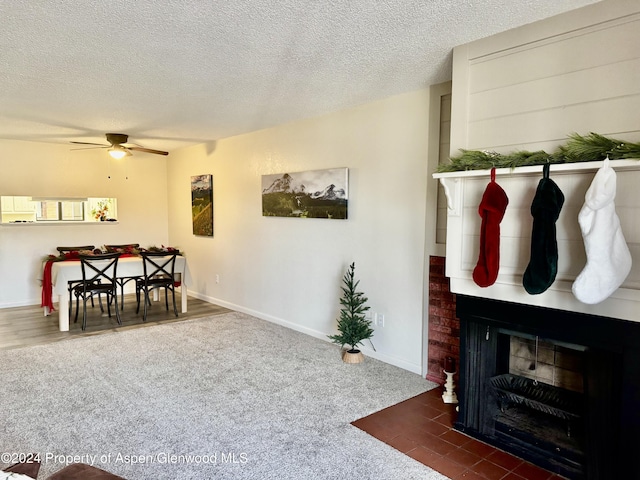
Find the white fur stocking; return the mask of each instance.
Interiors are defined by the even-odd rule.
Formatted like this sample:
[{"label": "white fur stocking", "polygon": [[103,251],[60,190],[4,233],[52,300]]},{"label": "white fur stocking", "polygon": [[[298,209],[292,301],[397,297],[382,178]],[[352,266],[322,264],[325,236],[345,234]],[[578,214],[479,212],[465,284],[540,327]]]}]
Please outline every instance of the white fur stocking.
[{"label": "white fur stocking", "polygon": [[585,202],[579,214],[578,219],[583,237],[587,260],[586,265],[573,284],[572,290],[576,298],[580,301],[587,304],[594,304],[599,303],[609,297],[623,282],[629,273],[632,265],[632,259],[621,228],[619,219],[616,213],[614,201],[616,193],[616,173],[609,165],[608,157],[602,166],[597,172],[585,196]]}]

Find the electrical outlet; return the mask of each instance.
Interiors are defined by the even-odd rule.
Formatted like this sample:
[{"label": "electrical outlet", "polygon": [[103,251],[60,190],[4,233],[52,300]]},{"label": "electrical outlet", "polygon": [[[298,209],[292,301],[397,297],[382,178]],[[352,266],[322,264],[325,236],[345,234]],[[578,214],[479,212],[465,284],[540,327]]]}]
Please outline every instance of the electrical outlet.
[{"label": "electrical outlet", "polygon": [[385,325],[385,318],[384,314],[380,313],[377,313],[376,315],[377,325],[381,327],[384,327]]},{"label": "electrical outlet", "polygon": [[220,283],[220,276],[221,275],[217,274],[215,276],[215,283],[218,284]]}]

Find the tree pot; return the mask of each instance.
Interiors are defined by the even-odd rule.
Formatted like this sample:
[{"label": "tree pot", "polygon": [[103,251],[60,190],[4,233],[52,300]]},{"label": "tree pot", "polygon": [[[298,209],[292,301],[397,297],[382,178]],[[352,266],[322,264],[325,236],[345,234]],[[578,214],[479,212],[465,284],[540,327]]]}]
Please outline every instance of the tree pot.
[{"label": "tree pot", "polygon": [[346,363],[354,364],[357,363],[362,363],[364,360],[364,356],[359,349],[351,349],[343,352],[342,360]]}]

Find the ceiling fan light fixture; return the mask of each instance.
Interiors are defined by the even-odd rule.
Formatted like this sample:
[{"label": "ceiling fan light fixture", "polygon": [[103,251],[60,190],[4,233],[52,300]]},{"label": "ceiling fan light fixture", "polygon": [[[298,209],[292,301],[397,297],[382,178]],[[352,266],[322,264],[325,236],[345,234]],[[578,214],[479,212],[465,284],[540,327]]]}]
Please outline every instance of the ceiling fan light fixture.
[{"label": "ceiling fan light fixture", "polygon": [[125,148],[119,145],[114,145],[114,146],[108,149],[108,152],[111,157],[115,159],[121,159],[125,157],[126,156],[130,155],[130,152]]},{"label": "ceiling fan light fixture", "polygon": [[141,152],[159,155],[167,156],[170,152],[146,148],[134,143],[130,145],[124,146],[128,141],[128,135],[116,133],[107,133],[106,138],[110,145],[106,145],[98,143],[77,141],[71,141],[72,144],[89,146],[73,149],[76,150],[102,148],[102,149],[106,148],[110,156],[115,159],[121,159],[125,157],[133,155],[132,151]]}]

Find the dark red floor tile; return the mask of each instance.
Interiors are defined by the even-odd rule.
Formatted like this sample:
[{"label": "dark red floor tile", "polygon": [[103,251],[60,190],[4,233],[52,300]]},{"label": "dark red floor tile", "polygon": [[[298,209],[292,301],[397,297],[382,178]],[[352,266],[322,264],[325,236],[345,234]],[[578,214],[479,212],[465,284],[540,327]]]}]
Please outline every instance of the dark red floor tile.
[{"label": "dark red floor tile", "polygon": [[357,427],[363,430],[372,436],[382,440],[388,438],[392,438],[399,435],[402,432],[395,430],[397,429],[387,427],[376,422],[369,421],[371,422],[353,424]]},{"label": "dark red floor tile", "polygon": [[528,480],[525,478],[520,476],[512,472],[511,472],[501,480]]},{"label": "dark red floor tile", "polygon": [[417,446],[416,448],[411,450],[407,452],[407,456],[408,456],[420,462],[425,465],[430,466],[433,462],[441,457],[441,455],[429,449],[425,448],[421,446]]},{"label": "dark red floor tile", "polygon": [[427,396],[426,396],[421,400],[426,404],[442,410],[443,412],[451,410],[451,404],[445,404],[442,399],[442,389],[437,388],[428,393],[432,394]]},{"label": "dark red floor tile", "polygon": [[483,476],[489,480],[499,480],[509,473],[507,470],[497,465],[492,463],[485,459],[484,459],[477,463],[470,468],[473,471]]},{"label": "dark red floor tile", "polygon": [[433,441],[433,438],[438,436],[431,433],[421,425],[405,425],[405,426],[401,434],[415,441],[420,444],[424,444]]},{"label": "dark red floor tile", "polygon": [[366,432],[368,433],[375,438],[381,441],[386,443],[399,435],[397,432],[392,432],[385,430],[378,430],[374,436],[371,432]]},{"label": "dark red floor tile", "polygon": [[450,414],[442,412],[442,410],[429,405],[423,405],[420,414],[425,417],[429,419],[435,419],[444,416],[451,418]]},{"label": "dark red floor tile", "polygon": [[433,441],[434,435],[424,431],[420,428],[416,428],[410,427],[405,429],[402,433],[402,435],[412,440],[421,445],[425,445]]},{"label": "dark red floor tile", "polygon": [[378,423],[375,419],[375,418],[371,416],[367,416],[352,422],[352,426],[353,425],[361,429],[365,430],[368,428],[370,428]]},{"label": "dark red floor tile", "polygon": [[387,423],[397,421],[398,418],[409,415],[416,415],[409,412],[404,408],[393,408],[383,410],[372,415],[375,420],[381,423]]},{"label": "dark red floor tile", "polygon": [[425,436],[421,437],[421,440],[417,442],[422,446],[431,450],[441,455],[445,455],[458,448],[456,446],[437,437],[432,435],[426,434]]},{"label": "dark red floor tile", "polygon": [[440,438],[444,440],[457,446],[462,446],[470,441],[470,437],[469,437],[449,428],[449,430],[441,435],[440,434]]},{"label": "dark red floor tile", "polygon": [[365,427],[354,423],[355,426],[365,431],[370,433],[375,437],[375,432],[379,431],[383,431],[394,434],[394,436],[401,434],[406,427],[406,422],[401,421],[402,417],[369,416],[365,418],[366,422]]},{"label": "dark red floor tile", "polygon": [[351,425],[355,426],[360,429],[368,432],[371,428],[376,428],[378,425],[378,423],[369,417],[365,417],[358,420],[351,422]]},{"label": "dark red floor tile", "polygon": [[416,405],[419,406],[425,406],[430,405],[431,400],[427,394],[429,392],[422,394],[421,394],[415,397],[413,397],[405,401],[400,403],[399,405],[406,406]]},{"label": "dark red floor tile", "polygon": [[498,465],[510,471],[513,470],[521,464],[525,462],[524,461],[505,452],[498,450],[487,456],[486,459],[493,463]]},{"label": "dark red floor tile", "polygon": [[401,403],[408,402],[420,402],[424,403],[427,398],[431,396],[431,391],[427,391],[429,392],[424,392],[421,394],[415,396]]},{"label": "dark red floor tile", "polygon": [[452,461],[444,457],[439,457],[441,458],[436,459],[427,466],[437,471],[450,478],[453,478],[462,474],[469,469]]},{"label": "dark red floor tile", "polygon": [[453,414],[455,413],[445,412],[434,418],[434,422],[435,421],[449,428],[452,428],[454,424],[457,417],[457,415]]},{"label": "dark red floor tile", "polygon": [[458,449],[452,451],[444,457],[447,458],[465,467],[469,468],[478,463],[482,460],[482,458],[466,450],[458,448]]},{"label": "dark red floor tile", "polygon": [[407,438],[402,435],[399,435],[384,442],[393,447],[397,450],[403,453],[406,453],[416,448],[418,445],[416,442]]},{"label": "dark red floor tile", "polygon": [[[406,428],[407,423],[403,421],[402,417],[396,417],[395,419],[391,418],[381,418],[373,424],[372,428],[380,429],[393,430],[397,431],[397,434],[401,434],[403,429]],[[368,428],[363,428],[366,430]]]},{"label": "dark red floor tile", "polygon": [[443,386],[438,386],[426,392],[425,392],[419,396],[420,398],[425,399],[440,398],[442,394],[443,390]]},{"label": "dark red floor tile", "polygon": [[478,441],[474,439],[470,439],[470,441],[464,444],[461,448],[463,448],[482,457],[486,457],[491,454],[498,450],[493,447],[482,442]]},{"label": "dark red floor tile", "polygon": [[541,468],[531,464],[527,462],[523,462],[523,463],[514,469],[512,472],[523,477],[529,480],[548,480],[553,474]]},{"label": "dark red floor tile", "polygon": [[388,408],[391,409],[396,409],[406,411],[411,411],[415,409],[423,408],[426,406],[423,402],[417,401],[415,397]]},{"label": "dark red floor tile", "polygon": [[423,428],[429,425],[434,423],[432,420],[421,415],[416,413],[411,414],[398,416],[398,420],[409,426]]},{"label": "dark red floor tile", "polygon": [[353,422],[355,426],[420,462],[455,480],[562,480],[560,477],[456,431],[452,427],[457,415],[454,404],[444,404],[441,397],[442,389],[437,388]]},{"label": "dark red floor tile", "polygon": [[450,430],[450,428],[436,422],[430,421],[422,425],[422,428],[429,433],[438,436],[442,435]]},{"label": "dark red floor tile", "polygon": [[486,480],[486,478],[470,470],[467,470],[461,474],[454,477],[453,476],[453,480]]}]

